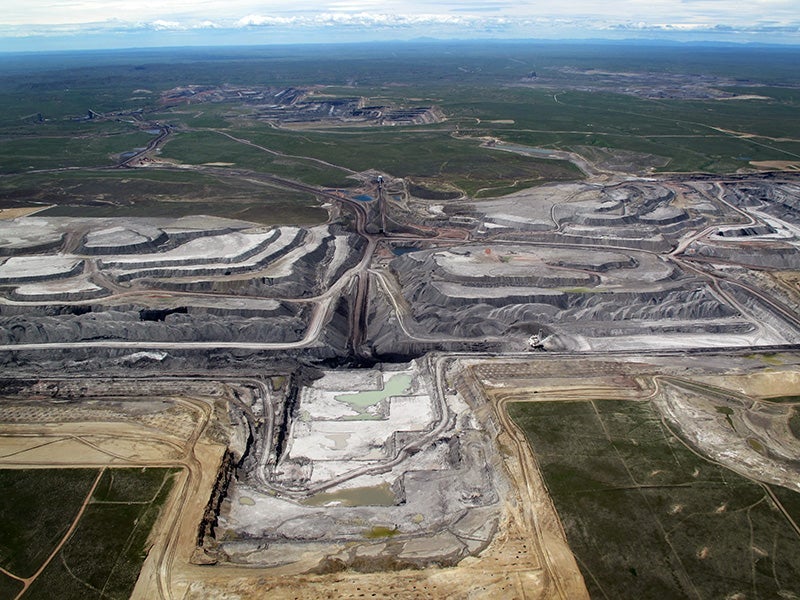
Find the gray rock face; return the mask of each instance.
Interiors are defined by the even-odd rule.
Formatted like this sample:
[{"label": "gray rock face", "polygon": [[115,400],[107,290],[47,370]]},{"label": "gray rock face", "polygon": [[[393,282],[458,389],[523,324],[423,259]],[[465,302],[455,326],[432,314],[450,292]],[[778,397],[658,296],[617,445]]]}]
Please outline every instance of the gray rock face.
[{"label": "gray rock face", "polygon": [[154,251],[160,246],[168,241],[169,237],[163,230],[144,224],[140,224],[134,228],[130,228],[122,226],[115,226],[104,229],[90,231],[85,237],[81,246],[83,254],[94,255],[148,252]]},{"label": "gray rock face", "polygon": [[[754,329],[754,319],[745,306],[712,286],[702,272],[737,264],[769,269],[794,270],[800,258],[795,231],[800,218],[800,186],[796,182],[735,178],[730,181],[664,179],[548,185],[485,202],[449,201],[420,210],[398,192],[387,205],[386,223],[395,222],[404,235],[389,234],[388,244],[407,253],[391,258],[378,233],[372,262],[354,276],[368,241],[339,223],[307,229],[293,227],[265,228],[246,223],[201,217],[171,221],[151,219],[23,219],[0,223],[0,246],[15,254],[0,263],[0,283],[6,304],[0,305],[0,336],[7,344],[105,340],[290,342],[301,339],[312,323],[317,334],[302,351],[315,358],[370,360],[376,356],[406,356],[433,350],[519,350],[540,333],[552,347],[591,347],[595,336],[633,336],[655,332],[732,335]],[[419,218],[450,228],[442,234],[401,222]],[[454,242],[452,228],[472,229],[472,241]],[[367,204],[368,218],[378,218],[377,202]],[[62,244],[55,252],[41,249],[54,242]],[[143,310],[164,317],[140,319]],[[693,259],[703,268],[690,268]]]},{"label": "gray rock face", "polygon": [[[100,341],[141,342],[195,342],[294,343],[304,338],[315,303],[295,301],[320,295],[360,261],[365,240],[334,225],[305,230],[293,227],[266,229],[226,220],[182,219],[172,222],[149,220],[62,220],[24,225],[14,222],[0,223],[0,241],[3,234],[18,255],[0,262],[0,282],[8,286],[0,292],[16,304],[0,304],[0,344],[52,344]],[[65,240],[61,229],[76,228],[69,236],[73,254],[29,255],[25,252],[42,250],[32,242],[34,228],[51,227],[51,239]],[[337,339],[334,345],[309,352],[327,356],[345,351],[346,339]]]},{"label": "gray rock face", "polygon": [[29,254],[38,252],[53,251],[61,247],[65,237],[65,233],[61,231],[46,219],[32,217],[28,218],[21,218],[3,221],[0,230],[0,256],[13,256]]},{"label": "gray rock face", "polygon": [[759,243],[756,247],[751,246],[747,247],[701,242],[696,242],[689,247],[689,251],[694,255],[723,262],[775,269],[795,269],[800,262],[800,250],[794,245],[775,241]]},{"label": "gray rock face", "polygon": [[83,314],[64,314],[57,316],[32,315],[0,316],[0,344],[54,343],[102,340],[173,342],[177,341],[196,342],[200,341],[295,342],[302,338],[307,326],[305,313],[294,306],[281,304],[273,311],[258,316],[242,317],[234,312],[222,315],[192,310],[191,314],[173,313],[156,320],[145,319],[139,310],[104,310],[88,312]]},{"label": "gray rock face", "polygon": [[[421,339],[501,340],[505,347],[519,349],[524,347],[524,340],[541,329],[545,335],[556,331],[567,336],[634,335],[658,331],[748,332],[753,326],[742,319],[738,311],[713,294],[701,280],[683,275],[672,265],[646,254],[535,247],[493,245],[482,247],[465,246],[451,253],[435,250],[415,252],[395,258],[390,265],[391,273],[399,284],[411,310],[404,326]],[[388,327],[376,327],[374,338],[379,348],[388,345]]]}]

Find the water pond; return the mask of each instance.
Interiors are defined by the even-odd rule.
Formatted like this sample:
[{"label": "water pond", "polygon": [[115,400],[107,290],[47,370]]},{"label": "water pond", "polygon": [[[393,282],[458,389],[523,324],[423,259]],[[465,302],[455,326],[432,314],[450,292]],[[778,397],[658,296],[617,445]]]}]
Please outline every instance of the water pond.
[{"label": "water pond", "polygon": [[399,373],[392,376],[386,383],[382,390],[373,390],[335,396],[336,400],[347,404],[359,412],[377,404],[388,397],[400,395],[407,391],[411,383],[412,379],[410,375],[405,373]]}]

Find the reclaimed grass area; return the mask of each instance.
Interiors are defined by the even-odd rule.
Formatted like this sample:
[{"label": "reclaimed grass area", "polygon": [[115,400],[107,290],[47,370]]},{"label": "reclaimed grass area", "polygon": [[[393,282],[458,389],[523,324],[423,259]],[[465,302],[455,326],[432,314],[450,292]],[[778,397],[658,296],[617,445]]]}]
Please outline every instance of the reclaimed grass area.
[{"label": "reclaimed grass area", "polygon": [[0,567],[20,577],[30,577],[53,550],[68,529],[91,487],[98,471],[92,469],[68,469],[22,470],[2,469],[0,473],[0,515]]},{"label": "reclaimed grass area", "polygon": [[781,487],[782,486],[771,485],[769,487],[791,519],[798,525],[800,526],[800,494],[794,491]]},{"label": "reclaimed grass area", "polygon": [[[104,470],[96,488],[74,532],[54,558],[23,595],[24,599],[40,599],[129,598],[149,548],[147,540],[171,489],[177,469],[155,468],[109,468]],[[48,470],[0,471],[4,489],[1,526],[4,530],[0,540],[4,568],[20,577],[31,576],[53,551],[71,524],[98,474],[95,469],[46,469]],[[19,589],[11,578],[0,580],[0,591]]]},{"label": "reclaimed grass area", "polygon": [[0,598],[15,598],[23,588],[23,583],[8,576],[0,572]]},{"label": "reclaimed grass area", "polygon": [[154,139],[153,135],[135,129],[110,133],[100,131],[77,124],[73,130],[58,136],[51,136],[45,126],[34,136],[5,139],[0,146],[0,173],[17,173],[39,169],[50,169],[76,167],[102,167],[117,164],[122,153],[145,147]]},{"label": "reclaimed grass area", "polygon": [[[351,173],[335,166],[327,166],[321,163],[303,158],[278,156],[251,145],[234,140],[214,131],[192,131],[178,133],[162,147],[161,156],[188,164],[201,165],[205,163],[231,163],[233,167],[245,168],[315,185],[326,187],[352,187],[356,182],[348,177]],[[234,136],[260,145],[260,140],[236,131]],[[283,148],[266,147],[270,149],[284,152]],[[342,163],[333,161],[333,165]]]},{"label": "reclaimed grass area", "polygon": [[[749,166],[750,160],[791,160],[800,155],[800,128],[795,125],[783,126],[797,110],[800,100],[721,102],[717,101],[651,100],[604,92],[561,91],[549,89],[513,89],[494,92],[493,101],[467,102],[451,106],[456,116],[473,118],[472,123],[462,122],[460,128],[462,135],[491,136],[507,141],[537,147],[581,151],[581,147],[610,148],[637,152],[663,158],[659,171],[691,172],[695,171],[726,172]],[[745,138],[719,129],[764,137]],[[515,121],[512,126],[490,123],[502,119]]]},{"label": "reclaimed grass area", "polygon": [[50,216],[115,217],[160,217],[171,218],[200,214],[252,221],[264,224],[286,224],[313,225],[325,222],[328,215],[313,195],[295,190],[233,177],[226,177],[189,171],[149,169],[104,171],[96,170],[61,173],[41,173],[0,178],[0,208],[55,205],[39,215]]},{"label": "reclaimed grass area", "polygon": [[260,145],[289,154],[309,156],[344,166],[355,171],[376,169],[398,177],[411,177],[420,185],[431,188],[456,188],[472,196],[482,189],[509,186],[516,180],[525,181],[527,186],[552,181],[566,181],[583,177],[578,169],[566,161],[538,159],[480,147],[480,140],[455,138],[448,126],[424,126],[316,132],[309,131],[295,132],[250,128],[236,134]]},{"label": "reclaimed grass area", "polygon": [[[592,598],[764,598],[794,597],[800,587],[800,537],[770,499],[764,487],[697,456],[667,430],[650,404],[608,400],[588,402],[543,402],[510,404],[508,413],[528,437]],[[782,489],[776,495],[795,509],[798,494]]]},{"label": "reclaimed grass area", "polygon": [[171,489],[176,469],[150,468],[106,469],[76,531],[55,558],[25,594],[25,599],[66,598],[128,598],[134,586],[143,562],[149,550],[147,540]]}]

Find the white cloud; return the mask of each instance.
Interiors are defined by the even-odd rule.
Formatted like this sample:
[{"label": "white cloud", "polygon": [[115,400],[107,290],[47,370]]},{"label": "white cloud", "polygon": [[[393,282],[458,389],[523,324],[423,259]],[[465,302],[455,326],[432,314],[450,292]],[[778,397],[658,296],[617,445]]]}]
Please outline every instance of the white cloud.
[{"label": "white cloud", "polygon": [[150,27],[156,30],[186,30],[187,27],[178,22],[174,21],[167,21],[158,19],[150,23]]},{"label": "white cloud", "polygon": [[297,0],[290,4],[276,0],[140,0],[134,3],[127,0],[28,0],[9,4],[0,13],[0,37],[58,35],[74,31],[99,32],[143,31],[178,32],[211,30],[254,31],[259,29],[288,31],[297,30],[300,42],[309,30],[365,30],[406,32],[410,35],[437,35],[445,37],[474,37],[481,34],[502,37],[554,37],[562,32],[573,37],[583,32],[596,36],[606,32],[631,32],[661,34],[711,35],[747,33],[753,37],[764,35],[764,41],[774,41],[767,32],[779,32],[800,44],[800,0],[751,0],[747,4],[736,0],[630,0],[550,2],[499,0],[419,0],[411,2],[400,0]]}]

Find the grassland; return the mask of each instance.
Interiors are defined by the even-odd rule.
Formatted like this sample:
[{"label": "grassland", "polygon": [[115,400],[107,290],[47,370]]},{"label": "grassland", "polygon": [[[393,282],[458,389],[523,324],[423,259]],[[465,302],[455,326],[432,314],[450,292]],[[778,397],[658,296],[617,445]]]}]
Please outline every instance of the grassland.
[{"label": "grassland", "polygon": [[[412,177],[421,184],[436,188],[442,184],[459,188],[468,194],[476,194],[481,188],[505,186],[516,180],[525,181],[528,186],[547,181],[577,179],[581,172],[565,161],[540,160],[481,148],[478,141],[453,138],[447,129],[410,127],[401,129],[340,130],[333,132],[300,132],[268,130],[262,126],[234,129],[235,136],[288,155],[311,157],[343,166],[354,171],[377,169],[398,177]],[[340,177],[335,179],[312,164],[296,165],[294,160],[275,160],[267,153],[209,132],[191,132],[182,135],[165,146],[162,156],[196,164],[216,160],[262,171],[268,171],[309,183],[338,187],[348,183]]]},{"label": "grassland", "polygon": [[15,598],[23,588],[23,584],[19,581],[0,573],[0,597],[5,598]]},{"label": "grassland", "polygon": [[107,133],[100,131],[86,131],[81,127],[76,127],[74,131],[61,135],[52,135],[44,127],[38,135],[6,138],[0,148],[0,173],[18,173],[30,170],[112,166],[117,163],[120,154],[144,147],[153,139],[153,135],[136,130]]},{"label": "grassland", "polygon": [[[724,103],[719,101],[649,100],[605,92],[591,92],[511,88],[485,93],[482,100],[464,98],[461,103],[443,106],[455,116],[473,119],[472,123],[463,120],[460,129],[463,135],[488,136],[526,145],[581,152],[579,146],[592,146],[645,153],[666,159],[666,165],[656,170],[728,172],[748,166],[750,160],[790,160],[800,156],[800,126],[789,116],[796,111],[800,100],[742,101]],[[719,129],[763,137],[742,137]],[[491,121],[514,121],[511,125]]]},{"label": "grassland", "polygon": [[[174,159],[185,163],[199,165],[206,163],[229,163],[233,166],[264,172],[314,185],[326,187],[351,187],[355,182],[347,177],[352,173],[343,169],[302,158],[279,156],[246,143],[239,142],[213,131],[180,132],[175,139],[166,144],[161,154],[163,158]],[[248,137],[248,141],[259,144],[262,140]],[[269,148],[274,150],[283,151],[283,148]]]},{"label": "grassland", "polygon": [[[508,412],[528,437],[592,597],[605,598],[741,597],[756,598],[794,597],[800,587],[800,561],[798,535],[776,507],[765,488],[697,456],[666,430],[650,404],[608,400],[591,402],[546,402],[513,404]],[[780,488],[778,496],[796,511],[798,494]]]},{"label": "grassland", "polygon": [[21,577],[30,577],[49,555],[66,532],[85,498],[96,476],[96,471],[91,469],[53,470],[0,470],[0,489],[4,490],[0,497],[0,567]]},{"label": "grassland", "polygon": [[[153,138],[127,116],[103,121],[83,119],[89,109],[107,114],[138,110],[145,122],[170,123],[176,132],[163,148],[163,156],[186,164],[223,163],[329,188],[353,185],[349,172],[376,169],[413,180],[418,189],[466,193],[477,198],[495,196],[546,182],[580,178],[581,174],[569,163],[494,151],[480,146],[482,139],[491,138],[527,145],[611,157],[616,150],[640,153],[641,167],[664,171],[725,173],[752,168],[751,161],[797,160],[800,155],[800,87],[795,66],[800,58],[797,48],[728,48],[665,46],[638,46],[607,44],[451,43],[117,51],[8,56],[0,70],[0,196],[19,189],[36,201],[59,186],[47,187],[36,171],[67,168],[92,171],[113,165],[120,153],[142,147]],[[162,105],[160,92],[184,85],[225,85],[314,87],[316,95],[362,96],[367,104],[439,107],[447,119],[441,123],[419,126],[354,128],[332,127],[322,122],[305,129],[275,129],[253,118],[257,106],[234,102]],[[723,101],[669,98],[651,99],[618,93],[608,89],[581,90],[576,79],[590,87],[607,75],[591,75],[597,71],[641,73],[657,81],[658,77],[725,78],[729,91],[765,97],[760,100]],[[127,206],[128,213],[103,201],[83,203],[63,198],[58,204],[93,207],[90,214],[169,214],[172,208],[148,200]],[[304,223],[321,218],[320,210],[311,216],[305,203],[289,196],[277,214],[291,222]],[[218,193],[206,202],[185,192],[182,199],[199,202],[198,211],[211,212],[212,205],[228,202]],[[232,211],[244,218],[257,218],[258,209],[237,207]],[[548,83],[530,88],[528,76],[536,70]],[[168,196],[176,186],[168,177],[162,182]],[[224,137],[226,133],[279,154]],[[253,189],[249,200],[258,201],[261,195]],[[234,193],[236,205],[244,199]]]},{"label": "grassland", "polygon": [[[22,598],[28,599],[129,598],[148,550],[147,539],[172,486],[174,469],[153,468],[105,469],[74,532],[41,574],[33,581]],[[1,502],[3,535],[0,544],[3,568],[21,577],[31,576],[53,551],[71,524],[98,474],[94,469],[60,469],[56,470],[0,471],[5,493]],[[21,589],[20,585],[9,577],[0,582],[0,591]]]},{"label": "grassland", "polygon": [[177,217],[198,214],[204,214],[251,221],[266,224],[281,224],[292,223],[306,225],[318,224],[327,220],[327,213],[311,194],[248,180],[182,170],[89,170],[60,173],[41,173],[0,178],[0,206],[7,208],[22,206],[54,206],[42,214],[53,216],[112,217],[128,216],[151,217]]}]

